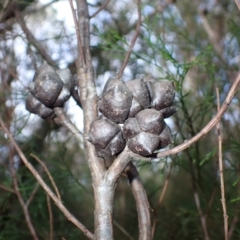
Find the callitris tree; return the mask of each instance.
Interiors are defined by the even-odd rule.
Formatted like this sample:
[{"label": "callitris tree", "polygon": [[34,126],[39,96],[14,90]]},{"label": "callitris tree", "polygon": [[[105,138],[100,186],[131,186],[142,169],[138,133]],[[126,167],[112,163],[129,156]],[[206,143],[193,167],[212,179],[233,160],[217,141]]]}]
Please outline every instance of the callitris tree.
[{"label": "callitris tree", "polygon": [[[137,9],[137,22],[132,25],[124,25],[124,21],[115,22],[117,31],[113,33],[111,24],[103,34],[96,26],[92,26],[99,35],[106,34],[100,44],[96,46],[90,46],[90,20],[106,8],[109,1],[105,2],[94,14],[89,15],[89,5],[86,0],[77,0],[75,4],[70,0],[69,3],[74,21],[77,41],[77,59],[69,68],[75,68],[72,72],[67,68],[60,69],[28,29],[23,20],[19,4],[12,4],[10,16],[14,15],[31,43],[42,56],[44,63],[37,67],[33,79],[27,87],[27,93],[24,98],[26,110],[44,119],[44,123],[51,124],[58,123],[54,127],[57,132],[62,124],[82,145],[80,152],[85,155],[89,170],[85,168],[82,173],[90,171],[94,198],[94,230],[92,231],[74,216],[74,212],[77,207],[81,212],[84,207],[80,205],[68,210],[56,185],[46,165],[34,154],[29,155],[38,161],[39,165],[28,159],[23,143],[12,136],[10,125],[5,123],[6,118],[0,118],[1,127],[4,133],[3,142],[9,141],[10,171],[14,191],[1,184],[1,188],[17,195],[32,239],[58,239],[62,234],[60,229],[54,238],[52,222],[53,221],[50,201],[50,197],[68,220],[75,225],[81,234],[69,235],[69,239],[83,238],[99,240],[114,240],[114,225],[123,233],[125,239],[135,239],[115,220],[114,211],[114,196],[119,194],[117,185],[121,180],[122,176],[127,177],[135,200],[138,223],[138,240],[163,239],[196,239],[200,232],[192,230],[199,224],[188,219],[196,218],[196,213],[187,212],[179,210],[178,214],[182,216],[181,221],[185,220],[189,231],[177,235],[178,224],[171,226],[171,221],[174,217],[172,212],[162,213],[164,217],[157,215],[168,184],[173,162],[178,161],[181,168],[190,169],[192,188],[201,232],[206,240],[210,239],[209,232],[210,226],[214,229],[218,224],[208,223],[206,215],[203,211],[200,203],[199,196],[203,190],[201,186],[201,172],[200,167],[217,153],[212,151],[201,159],[201,148],[197,145],[200,138],[206,135],[217,125],[219,150],[219,171],[223,212],[223,234],[226,240],[232,236],[231,227],[229,230],[224,189],[221,132],[219,123],[224,113],[230,104],[240,82],[239,74],[229,89],[222,106],[218,103],[217,114],[210,120],[206,120],[204,108],[213,105],[210,92],[204,99],[204,92],[199,91],[197,95],[202,102],[198,104],[198,99],[192,97],[191,101],[196,103],[196,107],[191,114],[186,104],[189,92],[184,93],[184,79],[189,78],[190,68],[198,64],[198,57],[189,64],[181,64],[170,53],[165,45],[160,48],[164,59],[171,62],[170,68],[176,67],[178,80],[169,75],[160,78],[144,73],[124,81],[123,73],[129,63],[134,67],[134,58],[130,59],[131,54],[149,63],[149,55],[144,53],[145,45],[147,40],[144,36],[148,31],[141,32],[141,28],[145,29],[145,24],[149,24],[149,30],[154,24],[152,19],[156,13],[160,13],[170,6],[175,4],[175,1],[167,1],[158,7],[143,20],[142,3],[138,0],[133,9]],[[166,163],[171,162],[171,166],[156,208],[152,206],[138,173],[138,167],[147,163],[156,166],[162,164],[163,158]],[[37,191],[39,185],[46,191],[50,220],[50,237],[41,230],[44,225],[38,226],[33,224],[31,218],[33,214],[29,206]],[[113,67],[112,75],[107,81],[101,93],[97,95],[97,83],[95,73],[100,74],[104,64],[110,67],[115,54],[120,52],[125,52],[117,69]],[[37,183],[28,200],[24,200],[27,191],[19,190],[18,183],[24,185],[29,178],[28,172],[21,174],[21,179],[16,176],[22,172],[14,168],[14,156],[17,156],[34,177]],[[83,113],[83,131],[79,130],[68,115],[65,106],[72,97]],[[217,41],[206,22],[207,9],[201,8],[199,13],[210,37],[211,44],[218,56],[222,54]],[[159,232],[155,236],[158,220],[163,226],[166,219],[168,230],[166,234]],[[181,165],[182,159],[181,151],[185,150],[189,161],[189,166]],[[130,43],[125,50],[123,36],[132,32]],[[143,50],[142,57],[137,56],[142,52],[133,50],[139,37],[139,44]],[[155,56],[157,51],[152,43],[148,42],[149,46],[148,51]],[[214,190],[209,201],[203,205],[211,206],[215,197]],[[40,167],[47,172],[50,180],[44,180]],[[39,131],[46,137],[49,131],[42,127]],[[99,60],[97,66],[92,57],[97,55]],[[4,218],[2,227],[8,229],[5,223],[9,220]],[[177,115],[173,121],[167,121],[173,114]],[[225,64],[224,60],[219,56],[221,67]],[[42,152],[42,142],[39,147],[35,152]],[[172,134],[169,126],[175,128],[176,133]],[[194,113],[201,109],[202,117]],[[175,159],[168,157],[180,153]],[[60,151],[66,146],[62,145],[56,151]],[[238,219],[234,216],[232,227]],[[106,51],[110,52],[109,56],[103,56]],[[3,22],[10,17],[1,17]],[[194,150],[188,150],[189,146],[194,146]],[[123,11],[123,21],[127,14]],[[180,140],[184,140],[182,144],[177,145]],[[153,168],[147,173],[152,175]],[[5,217],[10,215],[3,211]],[[159,39],[161,45],[164,39]],[[155,173],[161,170],[157,167]],[[126,215],[123,222],[128,220]],[[132,71],[138,72],[137,68]],[[50,188],[52,184],[54,191]],[[179,47],[178,51],[183,50]]]},{"label": "callitris tree", "polygon": [[[128,166],[136,172],[135,166],[129,163],[132,158],[137,159],[142,157],[157,157],[155,151],[166,147],[172,142],[170,129],[164,120],[174,114],[176,109],[172,106],[175,94],[173,83],[167,80],[159,81],[150,76],[145,78],[131,80],[125,84],[120,78],[110,78],[104,87],[102,95],[97,103],[97,109],[90,109],[95,112],[98,108],[102,115],[95,119],[90,124],[89,131],[85,135],[85,140],[93,144],[95,148],[95,154],[96,161],[100,161],[101,165],[111,157],[114,157],[113,161],[117,165],[112,169],[104,169],[94,188],[101,197],[96,197],[96,204],[100,210],[96,214],[95,224],[96,228],[95,239],[113,239],[113,233],[111,223],[113,203],[113,199],[116,182],[124,170]],[[26,109],[32,113],[36,114],[45,119],[54,119],[57,123],[61,123],[68,127],[74,133],[78,131],[65,114],[63,108],[65,102],[68,101],[74,89],[80,89],[79,85],[74,86],[74,80],[70,73],[69,69],[61,70],[56,70],[45,62],[37,71],[29,87],[29,93],[26,100]],[[151,238],[151,229],[149,213],[149,209],[146,196],[135,200],[147,208],[147,213],[141,221],[145,222],[145,231],[141,234],[140,239]]]}]

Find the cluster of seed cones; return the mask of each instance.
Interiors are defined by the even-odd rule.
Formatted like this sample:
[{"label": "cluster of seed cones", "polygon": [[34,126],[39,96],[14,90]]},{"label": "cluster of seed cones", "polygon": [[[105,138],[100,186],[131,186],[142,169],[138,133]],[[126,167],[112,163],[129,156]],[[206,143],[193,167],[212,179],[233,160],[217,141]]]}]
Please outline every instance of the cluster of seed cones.
[{"label": "cluster of seed cones", "polygon": [[145,78],[132,80],[125,83],[119,79],[109,79],[105,86],[101,97],[98,103],[99,110],[103,115],[91,123],[89,134],[89,140],[95,147],[99,156],[105,158],[119,154],[127,144],[128,148],[133,152],[143,156],[153,156],[154,151],[165,147],[172,142],[170,129],[163,118],[167,118],[174,114],[176,110],[173,104],[175,93],[173,83],[167,80],[158,81],[150,76]]},{"label": "cluster of seed cones", "polygon": [[[98,102],[98,108],[103,115],[91,123],[88,139],[95,147],[100,157],[107,158],[119,154],[124,148],[127,145],[130,150],[142,156],[153,156],[154,151],[165,147],[171,143],[171,131],[164,120],[176,112],[173,102],[175,94],[175,90],[172,82],[166,80],[158,81],[150,76],[142,79],[135,79],[125,83],[119,79],[109,79],[105,86],[101,97]],[[73,79],[69,70],[56,70],[47,64],[45,62],[37,71],[29,88],[29,93],[26,100],[26,108],[29,112],[34,113],[45,119],[51,119],[55,118],[54,107],[62,107],[72,94],[74,86]]]},{"label": "cluster of seed cones", "polygon": [[65,102],[70,98],[74,85],[72,76],[69,69],[60,70],[56,70],[52,67],[45,63],[40,67],[38,68],[36,72],[32,82],[29,87],[29,93],[26,100],[26,109],[30,112],[36,114],[45,119],[51,119],[55,118],[55,114],[53,108],[56,107],[62,107]]}]

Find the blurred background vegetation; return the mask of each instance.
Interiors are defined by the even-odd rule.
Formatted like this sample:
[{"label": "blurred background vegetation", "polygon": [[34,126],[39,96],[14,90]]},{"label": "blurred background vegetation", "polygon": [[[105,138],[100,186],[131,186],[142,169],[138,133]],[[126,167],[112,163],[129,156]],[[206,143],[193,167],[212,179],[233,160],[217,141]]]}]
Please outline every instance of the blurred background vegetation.
[{"label": "blurred background vegetation", "polygon": [[[64,204],[81,222],[93,232],[94,227],[93,222],[94,204],[90,174],[82,145],[64,128],[51,121],[45,121],[26,112],[24,102],[29,84],[37,67],[46,61],[60,68],[68,68],[75,74],[75,60],[77,52],[75,30],[68,1],[24,0],[13,1],[0,0],[0,114],[7,126],[11,131],[26,156],[37,169],[48,184],[52,186],[46,173],[33,154],[46,164],[58,187]],[[240,13],[234,1],[222,0],[163,1],[141,0],[142,20],[140,33],[123,76],[124,81],[151,74],[158,79],[168,79],[174,82],[177,91],[175,102],[177,113],[167,121],[173,132],[174,146],[196,135],[217,112],[216,87],[220,92],[220,101],[223,101],[239,69],[240,59]],[[223,216],[218,165],[218,143],[216,130],[212,130],[208,135],[181,153],[150,163],[135,163],[138,168],[152,208],[152,221],[155,226],[154,240],[177,240],[224,239]],[[26,202],[30,199],[28,207],[30,217],[39,239],[87,239],[60,211],[48,197],[25,167],[4,133],[0,130],[0,240],[11,240],[32,239],[13,181],[15,174],[22,199]],[[110,1],[106,8],[91,20],[91,48],[98,92],[100,93],[106,80],[118,72],[135,31],[137,18],[136,1],[123,0],[121,1]],[[229,240],[240,239],[240,127],[239,90],[221,121],[226,199],[229,227]],[[127,179],[123,176],[119,181],[116,190],[114,212],[115,239],[138,239],[138,227],[136,207]],[[82,129],[82,112],[72,98],[65,106],[66,111],[74,123]],[[94,14],[105,2],[92,0],[89,4],[90,15]]]}]

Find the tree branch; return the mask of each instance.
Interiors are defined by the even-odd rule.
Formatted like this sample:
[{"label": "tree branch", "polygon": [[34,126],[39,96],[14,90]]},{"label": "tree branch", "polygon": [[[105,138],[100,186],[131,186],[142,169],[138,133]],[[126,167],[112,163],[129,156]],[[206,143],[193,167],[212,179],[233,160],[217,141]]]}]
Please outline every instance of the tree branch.
[{"label": "tree branch", "polygon": [[[199,195],[196,189],[195,184],[196,183],[193,183],[194,187],[194,193],[193,191],[195,203],[198,211],[199,216],[200,216],[202,228],[204,233],[204,238],[205,240],[209,240],[211,238],[209,238],[207,226],[206,221],[206,217],[203,213],[201,207],[199,196]],[[193,178],[192,181],[194,181]]]},{"label": "tree branch", "polygon": [[42,166],[44,170],[47,174],[54,189],[59,200],[61,201],[61,196],[58,189],[56,184],[45,163],[38,158],[38,157],[33,154],[30,154],[30,156],[31,156]]},{"label": "tree branch", "polygon": [[49,64],[55,67],[57,67],[56,63],[54,62],[45,50],[41,45],[37,39],[34,36],[28,28],[21,14],[16,6],[14,8],[14,12],[16,16],[16,18],[22,29],[26,35],[27,38],[30,43],[36,48],[39,53],[47,62]]},{"label": "tree branch", "polygon": [[151,221],[150,208],[147,196],[144,188],[136,168],[132,162],[129,162],[128,166],[126,167],[125,171],[128,177],[135,200],[137,207],[138,216],[139,230],[139,240],[148,240],[152,239],[151,234]]},{"label": "tree branch", "polygon": [[90,19],[94,17],[106,7],[110,1],[111,0],[106,0],[106,1],[95,13],[90,16]]},{"label": "tree branch", "polygon": [[160,208],[164,197],[167,189],[171,173],[172,168],[172,164],[170,164],[170,169],[165,180],[161,194],[159,198],[159,200],[156,207],[155,206],[154,213],[155,213],[154,216],[153,222],[151,235],[153,239],[155,233],[157,222],[157,220],[158,212]]},{"label": "tree branch", "polygon": [[240,12],[240,4],[239,0],[235,0],[235,2]]},{"label": "tree branch", "polygon": [[57,107],[56,108],[55,106],[54,111],[57,116],[57,119],[55,119],[56,122],[61,124],[65,126],[81,143],[83,140],[83,135],[75,126],[71,121],[64,111],[63,108]]},{"label": "tree branch", "polygon": [[[219,166],[220,181],[221,191],[221,198],[223,213],[224,224],[224,228],[225,240],[228,240],[228,218],[226,205],[225,196],[224,177],[223,168],[222,149],[222,139],[220,127],[220,123],[219,121],[216,127],[217,128],[218,140]],[[219,93],[219,89],[216,89],[217,95],[217,106],[218,112],[220,109],[220,104]]]},{"label": "tree branch", "polygon": [[125,69],[131,54],[133,48],[140,32],[141,20],[142,22],[141,17],[141,0],[137,0],[138,17],[137,25],[136,26],[136,30],[131,42],[129,49],[125,57],[124,61],[120,70],[118,74],[117,73],[117,78],[121,78],[122,75],[124,70]]},{"label": "tree branch", "polygon": [[81,63],[84,67],[86,63],[85,62],[84,54],[83,49],[82,41],[80,36],[80,32],[78,23],[75,11],[72,0],[69,0],[70,5],[72,13],[75,26],[78,43],[78,49],[81,56],[81,60],[80,58],[78,59],[82,61],[81,62]]},{"label": "tree branch", "polygon": [[160,158],[162,157],[171,155],[176,154],[191,146],[194,143],[207,134],[210,130],[216,126],[216,125],[220,120],[224,113],[227,109],[240,83],[240,73],[239,73],[233,83],[228,93],[222,106],[218,112],[206,126],[197,134],[192,138],[189,140],[185,140],[185,142],[171,149],[165,150],[157,154],[157,157]]},{"label": "tree branch", "polygon": [[1,184],[0,183],[0,188],[8,192],[14,193],[15,195],[15,191],[12,189]]},{"label": "tree branch", "polygon": [[14,168],[12,156],[11,156],[12,154],[10,152],[10,171],[12,176],[14,189],[17,196],[19,202],[22,208],[27,225],[32,236],[34,240],[39,240],[38,236],[37,235],[36,231],[32,223],[32,221],[29,213],[28,204],[26,204],[21,194],[19,189],[18,182],[15,169]]},{"label": "tree branch", "polygon": [[94,239],[93,234],[81,223],[69,212],[58,198],[52,191],[32,165],[27,159],[22,151],[14,139],[12,135],[6,127],[1,117],[0,118],[0,124],[4,132],[7,134],[10,141],[13,145],[18,153],[19,156],[24,163],[25,165],[30,171],[39,183],[47,193],[53,200],[58,207],[67,218],[70,221],[76,226],[90,239]]},{"label": "tree branch", "polygon": [[37,182],[31,194],[26,203],[26,206],[30,206],[29,205],[33,199],[38,190],[39,186],[39,183]]},{"label": "tree branch", "polygon": [[53,240],[53,215],[52,211],[51,202],[49,195],[47,193],[46,197],[47,195],[47,202],[49,214],[49,227],[50,229],[49,240]]},{"label": "tree branch", "polygon": [[125,148],[119,155],[118,155],[112,164],[109,168],[106,174],[106,179],[107,177],[108,181],[114,183],[112,184],[116,184],[117,181],[120,176],[130,161],[134,160],[138,161],[139,160],[148,161],[152,160],[150,158],[146,158],[134,153],[128,149],[127,144]]}]

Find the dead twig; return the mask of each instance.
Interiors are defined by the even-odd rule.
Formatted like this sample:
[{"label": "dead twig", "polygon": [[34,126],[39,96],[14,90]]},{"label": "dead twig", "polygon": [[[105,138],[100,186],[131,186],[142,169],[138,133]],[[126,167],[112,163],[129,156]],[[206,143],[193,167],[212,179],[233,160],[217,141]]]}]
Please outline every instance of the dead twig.
[{"label": "dead twig", "polygon": [[32,33],[28,28],[21,14],[16,6],[14,8],[14,12],[17,20],[21,27],[24,33],[25,33],[28,40],[37,50],[42,57],[46,60],[46,62],[55,67],[57,67],[56,63],[54,62],[45,50],[41,45],[37,39],[36,39]]},{"label": "dead twig", "polygon": [[240,12],[240,4],[239,0],[235,0],[235,2]]},{"label": "dead twig", "polygon": [[231,226],[228,233],[228,240],[231,240],[233,233],[235,229],[236,225],[239,220],[238,214],[239,216],[239,212],[238,210],[235,214],[231,224]]},{"label": "dead twig", "polygon": [[153,221],[152,229],[152,233],[151,234],[152,238],[154,237],[157,221],[157,214],[160,208],[164,197],[167,189],[171,173],[172,168],[172,164],[170,164],[170,168],[164,183],[164,185],[160,196],[157,205],[154,210],[155,215]]},{"label": "dead twig", "polygon": [[[225,196],[224,177],[223,167],[222,150],[222,137],[220,127],[220,122],[218,122],[216,127],[217,129],[218,139],[218,143],[219,161],[219,171],[220,177],[221,195],[221,199],[223,211],[224,225],[224,230],[225,240],[228,240],[228,219],[226,203]],[[219,112],[220,110],[220,105],[219,94],[219,90],[217,87],[216,91],[217,95],[217,108]]]},{"label": "dead twig", "polygon": [[49,222],[50,230],[49,239],[52,240],[53,240],[53,216],[52,212],[51,201],[49,196],[47,193],[46,197],[47,195],[47,202],[49,214]]},{"label": "dead twig", "polygon": [[194,189],[194,198],[197,209],[201,220],[202,228],[203,228],[204,236],[205,240],[209,240],[210,239],[208,233],[206,221],[206,217],[203,213],[201,207],[199,196],[198,191],[197,193],[196,189]]},{"label": "dead twig", "polygon": [[94,239],[94,237],[92,233],[80,222],[70,213],[58,198],[52,191],[44,181],[40,175],[35,169],[32,165],[27,159],[22,151],[16,142],[12,135],[6,127],[1,117],[0,118],[0,124],[4,132],[7,134],[10,141],[13,145],[18,153],[19,156],[24,163],[25,165],[30,171],[39,183],[47,193],[53,200],[58,207],[67,218],[70,221],[76,226],[90,239]]},{"label": "dead twig", "polygon": [[70,6],[72,13],[75,27],[76,31],[78,45],[78,49],[80,53],[81,57],[77,59],[81,59],[82,65],[85,66],[85,64],[86,64],[83,50],[83,46],[82,41],[80,36],[80,32],[78,22],[75,11],[72,0],[69,0]]},{"label": "dead twig", "polygon": [[58,107],[56,107],[55,106],[54,111],[57,116],[56,122],[60,123],[66,127],[81,143],[83,140],[83,136],[82,134],[75,126],[71,121],[62,108]]},{"label": "dead twig", "polygon": [[38,182],[37,182],[31,194],[26,203],[26,206],[30,206],[29,205],[33,199],[39,187],[40,186]]},{"label": "dead twig", "polygon": [[129,239],[131,240],[135,240],[134,239],[130,234],[130,233],[126,231],[126,229],[119,224],[119,223],[114,220],[113,221],[114,225]]},{"label": "dead twig", "polygon": [[0,188],[8,192],[14,193],[15,195],[15,191],[12,189],[1,184],[0,183]]},{"label": "dead twig", "polygon": [[111,0],[107,0],[95,13],[90,16],[90,19],[94,17],[106,7],[110,1]]},{"label": "dead twig", "polygon": [[121,68],[118,74],[117,73],[117,78],[121,78],[122,75],[125,68],[127,64],[133,48],[140,32],[140,28],[142,20],[141,19],[141,0],[138,0],[137,2],[138,18],[137,24],[136,26],[136,30],[131,42],[129,49],[126,55]]},{"label": "dead twig", "polygon": [[56,184],[46,165],[43,161],[42,161],[35,155],[31,153],[30,156],[31,156],[40,163],[40,164],[43,168],[47,174],[53,186],[57,196],[60,201],[61,201],[61,196],[58,189]]},{"label": "dead twig", "polygon": [[227,109],[239,85],[240,81],[240,73],[239,73],[233,83],[228,93],[222,106],[219,110],[217,114],[212,119],[200,132],[190,139],[189,140],[185,140],[184,143],[181,144],[171,149],[165,150],[157,154],[157,157],[160,158],[162,157],[171,155],[176,154],[184,150],[189,147],[194,143],[204,136],[211,130],[212,130],[220,120],[223,115]]},{"label": "dead twig", "polygon": [[[14,168],[12,155],[10,152],[10,171],[12,176],[14,189],[17,196],[19,202],[22,208],[27,225],[32,236],[34,240],[39,240],[39,239],[36,232],[34,227],[32,223],[32,222],[28,208],[28,206],[25,202],[21,194],[19,189],[17,177],[16,172]],[[10,147],[11,149],[11,146]]]},{"label": "dead twig", "polygon": [[151,223],[150,208],[147,196],[144,188],[136,168],[132,162],[129,162],[128,166],[126,167],[125,171],[128,177],[132,192],[133,193],[136,204],[138,216],[139,234],[139,240],[151,239]]}]

